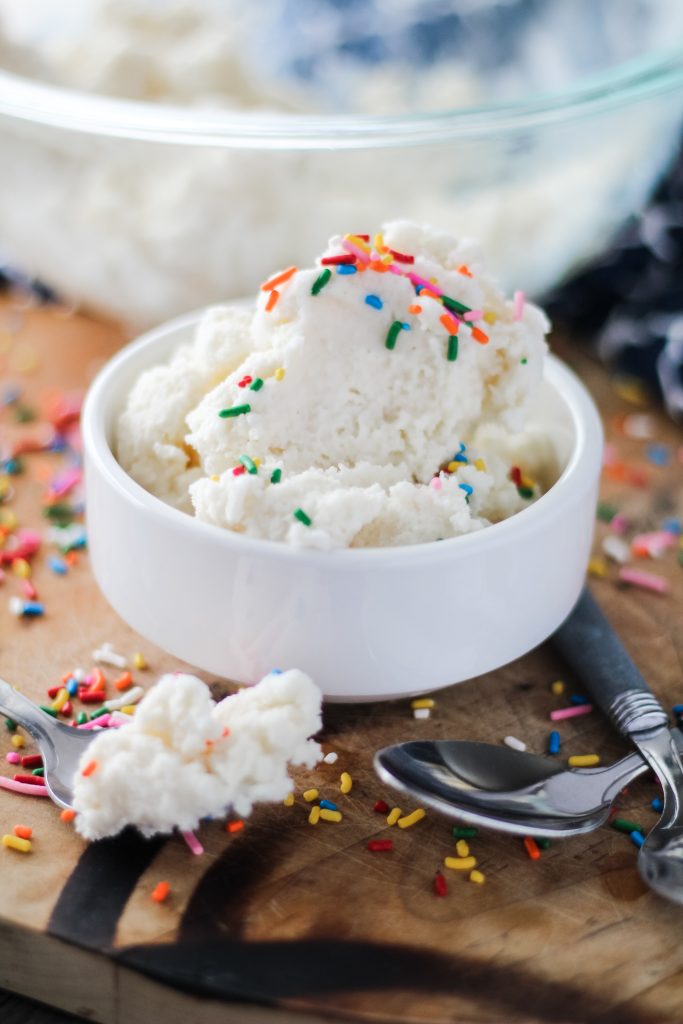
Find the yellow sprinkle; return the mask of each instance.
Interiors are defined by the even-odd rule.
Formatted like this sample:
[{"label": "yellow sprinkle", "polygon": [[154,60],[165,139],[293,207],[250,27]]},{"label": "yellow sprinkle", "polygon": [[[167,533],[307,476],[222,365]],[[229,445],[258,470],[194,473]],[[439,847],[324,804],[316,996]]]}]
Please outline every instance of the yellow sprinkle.
[{"label": "yellow sprinkle", "polygon": [[470,855],[470,851],[468,843],[463,839],[457,841],[456,846],[456,851],[459,857],[467,857]]},{"label": "yellow sprinkle", "polygon": [[472,856],[466,857],[446,857],[444,860],[445,867],[454,870],[464,871],[473,869],[477,863],[476,858]]},{"label": "yellow sprinkle", "polygon": [[310,802],[318,798],[319,796],[319,790],[315,788],[311,788],[303,792],[303,797],[305,801]]},{"label": "yellow sprinkle", "polygon": [[447,468],[448,472],[454,472],[458,469],[461,464],[457,462],[453,461],[452,461],[448,463]]},{"label": "yellow sprinkle", "polygon": [[586,755],[573,755],[568,758],[568,765],[571,767],[589,767],[594,766],[600,763],[600,759],[599,755],[593,754],[588,754]]},{"label": "yellow sprinkle", "polygon": [[485,311],[483,319],[487,324],[492,325],[496,323],[498,318],[497,314],[492,311]]},{"label": "yellow sprinkle", "polygon": [[147,664],[146,660],[144,656],[141,652],[136,652],[133,656],[133,664],[135,669],[139,670],[143,670],[147,668]]},{"label": "yellow sprinkle", "polygon": [[294,794],[291,792],[284,798],[283,805],[288,807],[293,806],[294,802]]},{"label": "yellow sprinkle", "polygon": [[69,700],[69,692],[63,687],[58,693],[51,705],[51,708],[56,711],[61,711],[64,706]]},{"label": "yellow sprinkle", "polygon": [[606,564],[601,558],[593,558],[589,561],[588,568],[588,573],[598,577],[604,577],[606,574]]},{"label": "yellow sprinkle", "polygon": [[613,379],[613,385],[615,391],[619,397],[638,406],[642,406],[648,404],[648,395],[646,390],[638,378],[625,376],[620,376]]},{"label": "yellow sprinkle", "polygon": [[14,734],[11,739],[11,742],[14,747],[18,749],[23,748],[25,744],[25,740],[23,736],[19,734]]},{"label": "yellow sprinkle", "polygon": [[332,822],[338,822],[342,821],[342,815],[341,811],[324,808],[320,810],[320,819]]},{"label": "yellow sprinkle", "polygon": [[386,819],[387,825],[392,826],[396,824],[399,819],[402,815],[402,810],[398,807],[394,807],[390,812]]},{"label": "yellow sprinkle", "polygon": [[126,705],[122,707],[121,706],[120,711],[128,715],[134,715],[136,711],[136,705]]},{"label": "yellow sprinkle", "polygon": [[482,458],[478,458],[474,461],[474,465],[477,470],[484,472],[486,472],[486,464]]},{"label": "yellow sprinkle", "polygon": [[[0,508],[0,525],[9,530],[15,529],[18,524],[18,520],[14,511],[8,508]],[[0,493],[2,493],[3,489],[2,481],[0,479]]]},{"label": "yellow sprinkle", "polygon": [[558,680],[553,682],[551,686],[551,690],[554,695],[560,695],[564,693],[565,689],[565,684],[562,680]]},{"label": "yellow sprinkle", "polygon": [[308,818],[309,824],[316,825],[320,819],[321,811],[320,807],[318,805],[314,805],[311,809]]},{"label": "yellow sprinkle", "polygon": [[276,369],[274,373],[275,380],[280,381],[284,378],[286,372],[284,368],[280,367],[281,368]]},{"label": "yellow sprinkle", "polygon": [[220,481],[220,477],[218,474],[215,474],[211,475],[210,480],[213,482],[218,482]]},{"label": "yellow sprinkle", "polygon": [[399,818],[397,822],[398,827],[404,829],[412,826],[425,817],[426,811],[422,808],[418,808],[410,814],[404,817]]},{"label": "yellow sprinkle", "polygon": [[374,236],[374,245],[375,249],[379,252],[383,249],[385,244],[382,232],[377,232]]},{"label": "yellow sprinkle", "polygon": [[366,253],[370,255],[370,248],[368,244],[362,239],[356,235],[350,234],[345,236],[345,240],[349,241],[357,247]]},{"label": "yellow sprinkle", "polygon": [[483,885],[485,881],[485,875],[480,871],[475,869],[471,872],[469,876],[469,880],[474,883],[479,885]]},{"label": "yellow sprinkle", "polygon": [[15,575],[22,579],[26,579],[30,577],[31,573],[31,568],[29,562],[21,557],[13,561],[12,570]]},{"label": "yellow sprinkle", "polygon": [[5,847],[11,848],[19,851],[23,853],[27,853],[31,851],[32,845],[30,840],[20,838],[16,836],[6,834],[2,836],[2,842]]},{"label": "yellow sprinkle", "polygon": [[257,468],[260,467],[261,463],[261,459],[257,457],[254,457],[252,461]]},{"label": "yellow sprinkle", "polygon": [[419,698],[411,701],[411,709],[433,709],[436,703],[433,699],[429,698]]},{"label": "yellow sprinkle", "polygon": [[353,782],[351,777],[348,772],[343,772],[340,777],[340,790],[342,794],[346,794],[350,792],[352,788]]}]

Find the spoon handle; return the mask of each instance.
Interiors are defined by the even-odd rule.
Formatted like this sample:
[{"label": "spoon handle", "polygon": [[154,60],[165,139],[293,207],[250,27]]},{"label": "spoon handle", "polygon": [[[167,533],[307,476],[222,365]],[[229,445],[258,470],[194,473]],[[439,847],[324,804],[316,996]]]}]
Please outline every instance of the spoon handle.
[{"label": "spoon handle", "polygon": [[667,715],[659,702],[653,694],[614,630],[587,589],[584,589],[574,609],[553,636],[553,643],[580,679],[597,704],[610,716],[620,731],[629,736],[641,731],[665,727],[668,723]]},{"label": "spoon handle", "polygon": [[15,721],[24,728],[39,742],[51,739],[54,728],[53,719],[30,700],[21,694],[5,680],[0,679],[0,711]]}]

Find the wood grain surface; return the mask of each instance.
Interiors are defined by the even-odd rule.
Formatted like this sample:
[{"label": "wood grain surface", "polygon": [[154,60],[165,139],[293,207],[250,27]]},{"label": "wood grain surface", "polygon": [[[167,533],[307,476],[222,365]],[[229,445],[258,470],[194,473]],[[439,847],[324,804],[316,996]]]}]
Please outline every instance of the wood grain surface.
[{"label": "wood grain surface", "polygon": [[[551,693],[550,683],[563,677],[569,694],[577,689],[550,645],[545,645],[504,669],[439,693],[431,721],[414,721],[408,702],[326,707],[322,747],[338,752],[339,762],[296,775],[296,806],[261,806],[238,834],[227,834],[221,821],[207,822],[198,832],[206,853],[194,858],[178,836],[147,843],[133,833],[88,846],[65,824],[49,801],[0,792],[0,832],[20,822],[32,825],[36,839],[30,856],[0,848],[0,985],[105,1024],[137,1024],[163,1012],[168,1021],[282,1022],[332,1019],[429,1024],[540,1024],[546,1022],[645,1024],[680,1021],[683,1014],[683,911],[648,892],[635,870],[636,851],[626,835],[606,827],[584,837],[554,843],[536,862],[529,859],[520,840],[482,831],[470,844],[487,879],[483,887],[448,871],[449,894],[441,899],[433,891],[434,872],[453,851],[452,823],[432,812],[411,830],[390,829],[372,807],[378,797],[395,802],[374,777],[371,754],[383,744],[424,736],[498,741],[512,733],[538,752],[546,750],[550,711],[567,701]],[[106,639],[127,656],[141,649],[151,665],[136,680],[149,686],[162,671],[182,667],[134,633],[105,603],[90,576],[86,555],[63,577],[50,572],[44,552],[35,559],[33,579],[47,612],[42,620],[16,620],[7,608],[20,583],[10,572],[0,591],[0,673],[38,702],[69,668],[92,665],[92,651]],[[18,312],[6,303],[0,307],[0,366],[3,382],[21,385],[24,403],[39,409],[47,391],[84,388],[97,366],[124,341],[118,328],[48,308]],[[637,410],[616,394],[603,371],[577,348],[555,342],[555,348],[577,368],[598,401],[621,466],[605,477],[602,494],[628,516],[636,530],[655,529],[666,516],[681,515],[683,467],[676,457],[681,432],[653,411],[656,440],[668,445],[673,459],[662,468],[648,461],[645,442],[623,436],[622,414]],[[642,566],[669,579],[670,592],[662,596],[618,585],[614,565],[591,588],[659,697],[669,705],[683,700],[681,680],[683,572],[675,551]],[[46,526],[41,511],[46,477],[64,462],[60,454],[27,455],[11,504],[23,525]],[[625,754],[626,746],[597,713],[562,723],[562,756],[597,751],[606,762]],[[301,790],[312,784],[344,810],[344,823],[309,826]],[[620,803],[624,815],[652,825],[656,784],[648,777],[632,786]],[[8,408],[0,420],[3,442],[37,426],[17,423]],[[371,854],[366,842],[376,836],[394,838],[392,853]],[[168,902],[157,906],[149,895],[160,878],[172,884]],[[340,770],[349,770],[355,783],[348,797],[338,794]],[[0,733],[1,772],[12,773],[4,759],[11,735]],[[609,526],[597,523],[596,551]]]}]

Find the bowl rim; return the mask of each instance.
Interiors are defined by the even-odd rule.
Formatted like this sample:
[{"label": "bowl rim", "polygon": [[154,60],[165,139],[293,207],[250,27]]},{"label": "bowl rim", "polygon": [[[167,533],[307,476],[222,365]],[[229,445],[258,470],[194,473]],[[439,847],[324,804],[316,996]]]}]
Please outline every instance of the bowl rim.
[{"label": "bowl rim", "polygon": [[547,353],[543,377],[563,399],[574,429],[574,443],[565,467],[550,489],[532,504],[504,520],[468,534],[411,545],[322,550],[296,547],[283,542],[245,536],[196,518],[171,506],[142,487],[119,464],[107,439],[106,422],[112,392],[118,378],[146,352],[168,345],[167,357],[182,341],[181,334],[196,326],[202,314],[200,310],[171,320],[134,339],[117,352],[99,371],[88,390],[83,407],[81,425],[86,467],[86,487],[88,474],[96,471],[119,496],[148,516],[160,518],[171,529],[181,533],[194,532],[197,536],[238,553],[295,561],[299,563],[362,571],[379,563],[395,566],[423,561],[442,561],[451,551],[503,545],[531,532],[541,517],[558,516],[574,482],[591,471],[593,463],[601,461],[603,436],[602,424],[596,407],[588,391],[575,373],[555,355]]},{"label": "bowl rim", "polygon": [[566,90],[526,95],[517,100],[441,111],[385,116],[359,115],[311,115],[210,110],[123,99],[48,84],[0,69],[0,115],[76,132],[160,143],[250,149],[358,149],[441,143],[456,138],[490,136],[564,121],[609,110],[632,101],[674,90],[683,84],[683,48],[672,46],[620,62],[605,72],[597,72],[579,80]]}]

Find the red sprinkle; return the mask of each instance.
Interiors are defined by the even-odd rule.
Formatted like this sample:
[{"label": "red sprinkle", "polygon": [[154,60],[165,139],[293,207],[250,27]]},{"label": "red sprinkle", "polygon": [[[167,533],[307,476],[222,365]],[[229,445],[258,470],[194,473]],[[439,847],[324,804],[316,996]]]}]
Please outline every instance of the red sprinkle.
[{"label": "red sprinkle", "polygon": [[396,261],[401,263],[408,264],[413,264],[415,260],[414,256],[402,253],[392,249],[389,250],[389,251]]},{"label": "red sprinkle", "polygon": [[43,767],[43,759],[41,755],[37,754],[25,755],[21,757],[21,765],[25,768]]},{"label": "red sprinkle", "polygon": [[436,896],[443,897],[448,894],[448,885],[446,879],[440,871],[437,871],[434,877],[434,889]]},{"label": "red sprinkle", "polygon": [[57,695],[64,687],[60,685],[61,686],[56,686],[50,687],[47,691],[48,697],[51,699],[55,699]]},{"label": "red sprinkle", "polygon": [[354,264],[356,257],[351,253],[321,258],[321,265],[339,265]]},{"label": "red sprinkle", "polygon": [[228,833],[236,833],[244,829],[244,820],[235,820],[226,823],[225,828]]},{"label": "red sprinkle", "polygon": [[12,777],[14,781],[26,784],[44,786],[45,782],[44,778],[39,776],[20,774],[16,774]]},{"label": "red sprinkle", "polygon": [[82,703],[88,704],[101,703],[106,699],[106,694],[104,690],[95,691],[87,690],[85,692],[79,693],[79,698]]},{"label": "red sprinkle", "polygon": [[243,474],[245,472],[245,468],[242,464],[233,468],[232,473],[234,476],[238,476]]},{"label": "red sprinkle", "polygon": [[243,389],[251,383],[253,379],[251,375],[247,375],[239,381],[238,386]]},{"label": "red sprinkle", "polygon": [[374,805],[374,811],[380,813],[385,814],[389,812],[390,808],[386,802],[382,800],[377,800]]},{"label": "red sprinkle", "polygon": [[381,852],[393,850],[393,841],[390,839],[376,839],[374,840],[370,840],[367,845],[367,849],[374,852]]},{"label": "red sprinkle", "polygon": [[511,481],[518,487],[522,486],[522,476],[520,468],[516,466],[512,466],[510,470],[509,476]]},{"label": "red sprinkle", "polygon": [[65,717],[69,717],[73,711],[72,701],[67,701],[63,706],[59,713]]},{"label": "red sprinkle", "polygon": [[540,849],[532,837],[526,836],[523,841],[524,846],[528,855],[532,860],[536,860],[540,859],[541,855]]}]

